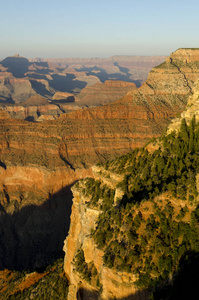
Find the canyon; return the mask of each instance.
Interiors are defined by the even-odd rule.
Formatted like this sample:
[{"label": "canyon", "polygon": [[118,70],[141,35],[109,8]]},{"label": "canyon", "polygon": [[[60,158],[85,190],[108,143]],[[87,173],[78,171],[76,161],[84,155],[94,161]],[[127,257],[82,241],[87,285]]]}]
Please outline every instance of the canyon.
[{"label": "canyon", "polygon": [[[72,93],[75,98],[73,111],[68,113],[63,112],[61,105],[69,105],[69,103],[60,103],[59,110],[55,108],[52,114],[56,120],[47,120],[43,116],[43,122],[29,122],[24,119],[31,115],[25,111],[32,108],[34,119],[41,116],[40,110],[46,100],[39,98],[40,104],[36,110],[27,104],[20,120],[12,118],[8,111],[10,106],[6,105],[6,109],[0,111],[0,169],[1,175],[0,214],[2,247],[0,254],[0,269],[27,269],[31,270],[43,267],[59,257],[64,241],[69,229],[72,200],[71,186],[81,178],[97,176],[94,170],[91,166],[99,162],[104,163],[129,152],[137,147],[144,146],[151,138],[160,136],[167,127],[173,118],[177,117],[184,110],[190,96],[194,97],[196,87],[194,83],[199,77],[199,50],[185,49],[178,49],[160,65],[152,69],[146,81],[137,89],[132,82],[126,83],[107,81],[100,83],[98,78],[93,87],[84,86],[79,94],[83,97],[76,101],[75,87],[72,91],[60,91],[66,95],[51,93],[52,101],[59,101],[62,96],[71,97]],[[76,239],[70,239],[71,235],[77,234],[77,240],[86,236],[79,237],[79,230],[86,233],[98,215],[89,210],[84,213],[84,205],[77,191],[73,189],[74,197],[72,218],[68,242],[64,244],[67,255],[65,264],[66,272],[72,279],[71,270],[67,262],[67,256],[71,264]],[[103,85],[103,94],[110,87],[121,97],[120,90],[129,88],[129,92],[120,99],[102,106],[78,109],[74,106],[79,102],[88,101],[98,93]],[[125,274],[121,274],[121,279],[115,274],[109,273],[120,285],[123,281],[127,283],[118,298],[128,297],[130,291],[128,286],[132,279]],[[48,67],[42,60],[38,59],[31,68],[44,71],[51,67],[55,62],[49,61]],[[88,244],[92,253],[87,253],[94,261],[94,255],[99,261],[95,265],[100,267],[102,254],[93,250],[93,243],[88,239]],[[93,76],[95,69],[90,61],[82,67],[82,61],[76,60],[76,69],[78,62],[81,72],[86,72],[87,68],[94,68],[89,76]],[[147,292],[141,293],[135,286],[131,292],[135,292],[139,300],[147,298]],[[71,299],[76,299],[77,288],[73,282],[70,288]],[[108,287],[104,291],[104,297],[109,297],[112,292],[108,290],[109,283],[104,279],[103,285]],[[45,82],[45,93],[39,95],[45,98],[46,90],[52,91]],[[29,97],[24,99],[23,103],[36,94],[29,91]],[[103,272],[105,278],[109,272],[105,268]],[[84,216],[81,221],[81,213],[76,215],[81,209]],[[17,111],[17,106],[13,108],[12,114]],[[39,69],[39,63],[46,66]],[[88,228],[80,227],[86,223]],[[127,68],[124,63],[120,68]],[[16,103],[21,107],[16,96]],[[72,59],[70,68],[74,67]],[[116,289],[111,284],[112,290]],[[26,258],[22,254],[26,252]],[[5,64],[2,68],[7,68]]]},{"label": "canyon", "polygon": [[[150,69],[164,60],[165,57],[140,57],[128,56],[124,57],[120,56],[107,59],[48,59],[44,60],[40,59],[27,59],[16,54],[15,56],[6,58],[0,62],[0,101],[1,109],[7,110],[12,117],[20,119],[26,119],[30,121],[35,121],[52,120],[56,118],[61,114],[81,108],[84,106],[95,106],[100,105],[118,100],[131,90],[131,83],[134,90],[133,82],[139,86],[145,80]],[[76,97],[84,87],[87,87],[80,96],[80,98]],[[46,103],[41,104],[39,98],[46,98]],[[109,84],[109,90],[106,89]],[[88,97],[84,96],[88,93]],[[121,84],[122,79],[123,87]]]},{"label": "canyon", "polygon": [[[131,251],[125,250],[131,241],[136,239],[136,235],[142,235],[137,239],[146,243],[146,236],[150,236],[148,227],[155,226],[154,234],[160,231],[152,220],[146,225],[147,235],[143,234],[144,223],[154,216],[157,223],[164,210],[168,215],[168,208],[172,209],[172,214],[168,217],[174,220],[174,224],[180,220],[193,224],[190,218],[198,208],[198,193],[199,189],[198,158],[196,164],[196,190],[194,199],[177,195],[170,190],[168,186],[164,192],[157,190],[161,187],[157,184],[155,196],[137,203],[127,202],[126,214],[132,219],[131,206],[133,206],[134,222],[128,234],[128,219],[124,215],[124,210],[127,194],[132,186],[132,181],[127,188],[126,183],[133,176],[142,178],[143,174],[150,172],[144,161],[141,170],[146,169],[141,176],[137,169],[137,174],[132,171],[137,161],[130,157],[132,153],[120,157],[105,164],[97,164],[92,167],[92,181],[88,178],[80,181],[72,187],[73,199],[70,230],[64,244],[65,258],[64,269],[70,281],[68,299],[72,300],[89,299],[121,299],[144,300],[151,299],[151,290],[154,299],[172,299],[173,293],[177,297],[192,297],[199,296],[194,278],[196,278],[194,264],[198,265],[197,249],[194,255],[188,247],[185,253],[187,261],[191,257],[188,269],[182,257],[180,261],[182,265],[174,275],[170,275],[168,282],[164,279],[156,291],[154,286],[150,289],[139,287],[137,282],[142,271],[138,272],[139,269],[131,267],[131,271],[126,271],[128,260],[133,261],[130,256],[138,250]],[[172,133],[179,133],[182,129],[182,120],[186,121],[187,126],[193,126],[194,119],[197,125],[199,120],[198,109],[199,83],[197,79],[194,84],[186,106],[180,117],[173,119],[167,130],[166,135],[173,137],[174,148],[178,149],[177,138]],[[150,143],[145,147],[155,158],[155,153],[164,152],[165,143],[163,139],[157,140]],[[107,237],[104,231],[101,235],[101,239],[96,239],[96,230],[100,235],[100,221],[106,227]],[[136,226],[138,214],[142,220],[140,227],[134,234],[130,231]],[[122,263],[121,255],[117,267],[116,260],[121,244],[123,249],[119,252],[126,255]],[[184,281],[185,289],[181,285],[174,288],[169,286],[175,286],[178,276]],[[166,245],[165,254],[161,248],[161,255],[165,261],[170,254]],[[152,268],[154,272],[151,277],[154,283],[156,274],[154,262]],[[142,251],[151,247],[151,241],[147,246],[144,244]],[[187,280],[192,290],[188,296]],[[187,208],[187,214],[180,216],[180,213]],[[105,225],[115,216],[114,222],[109,225]],[[146,270],[149,263],[144,255]],[[114,223],[120,224],[118,229],[114,229]],[[81,252],[81,263],[84,267],[78,266]],[[148,188],[146,176],[144,189]],[[113,195],[111,200],[111,191],[107,196],[107,190],[112,191]],[[188,280],[189,275],[193,279],[192,283]],[[158,243],[160,248],[160,240],[164,243],[162,236]],[[186,181],[186,186],[190,185],[190,181]],[[103,207],[105,200],[108,206]],[[172,184],[176,180],[172,176]],[[161,168],[160,160],[157,166]],[[168,148],[166,148],[166,155],[168,155]],[[106,258],[110,254],[110,261]],[[104,246],[98,247],[101,242]],[[121,263],[124,269],[119,268]],[[158,176],[157,170],[154,177]],[[190,273],[185,275],[185,270]],[[116,249],[114,249],[114,243],[116,243]],[[111,262],[115,257],[115,263]],[[181,232],[178,226],[177,231]],[[196,234],[198,238],[198,228]],[[110,239],[110,244],[106,245]],[[148,253],[151,255],[152,249]],[[136,179],[133,184],[136,185]]]}]

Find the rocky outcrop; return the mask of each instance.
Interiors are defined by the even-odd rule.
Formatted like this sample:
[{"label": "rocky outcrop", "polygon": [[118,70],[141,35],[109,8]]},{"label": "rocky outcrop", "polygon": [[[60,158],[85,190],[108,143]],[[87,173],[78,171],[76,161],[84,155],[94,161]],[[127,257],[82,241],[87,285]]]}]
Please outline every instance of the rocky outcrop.
[{"label": "rocky outcrop", "polygon": [[38,62],[47,62],[53,65],[66,66],[70,69],[76,70],[79,72],[83,71],[87,73],[87,75],[93,76],[99,78],[101,82],[112,79],[115,80],[131,81],[135,82],[137,86],[140,86],[147,78],[149,72],[154,66],[158,65],[164,61],[166,57],[164,56],[127,56],[114,56],[107,58],[64,58],[60,59],[56,58],[44,59],[30,59],[31,62],[37,61]]},{"label": "rocky outcrop", "polygon": [[[139,291],[134,283],[137,279],[134,274],[123,272],[118,272],[105,266],[103,262],[103,251],[97,248],[94,241],[91,236],[91,230],[95,230],[95,224],[100,213],[99,210],[90,208],[88,204],[90,201],[89,196],[85,196],[83,190],[85,189],[84,182],[79,182],[78,185],[73,186],[72,190],[73,194],[73,201],[71,219],[71,223],[68,237],[66,239],[64,244],[65,258],[64,269],[69,279],[70,284],[69,289],[68,300],[74,300],[78,299],[80,300],[89,299],[88,294],[90,294],[92,299],[124,299],[143,300],[147,299],[147,291]],[[80,247],[83,251],[86,265],[93,264],[97,270],[98,276],[98,284],[92,284],[92,279],[90,283],[83,279],[83,275],[76,271],[75,258]],[[107,184],[106,177],[100,174],[107,171],[102,168],[94,166],[93,169],[93,174],[95,179],[101,178],[102,180],[105,178],[105,184]],[[117,183],[121,180],[121,177],[116,174],[108,174],[111,176],[108,180],[112,188],[116,188]]]},{"label": "rocky outcrop", "polygon": [[[123,128],[123,123],[128,133],[129,141],[132,137],[135,143],[137,136],[144,138],[149,137],[149,130],[154,130],[157,136],[168,124],[171,118],[183,111],[188,100],[188,110],[181,115],[187,117],[193,115],[190,109],[197,110],[198,104],[198,81],[194,87],[194,82],[199,78],[198,59],[199,50],[180,49],[171,55],[163,65],[153,69],[144,85],[139,89],[129,93],[121,100],[103,107],[77,111],[68,115],[67,120],[79,119],[87,121],[87,124],[94,120],[98,127],[107,120],[111,123],[115,138],[112,144],[117,148],[117,139],[124,145],[122,139],[125,135]],[[147,292],[138,290],[135,284],[136,278],[134,274],[122,272],[118,272],[105,266],[102,260],[103,252],[97,248],[92,237],[92,229],[95,230],[96,220],[101,211],[88,205],[91,200],[85,190],[84,182],[81,181],[72,188],[73,194],[73,202],[71,218],[71,224],[69,234],[65,241],[64,249],[65,253],[65,271],[70,280],[69,297],[70,300],[83,299],[89,299],[88,294],[93,295],[93,299],[148,299]],[[115,196],[114,203],[117,204],[118,198],[122,197],[122,192],[116,188],[117,182],[122,180],[113,174],[107,174],[106,170],[93,167],[93,175],[95,179],[100,179],[107,185],[115,190]],[[90,281],[86,280],[85,274],[79,272],[75,262],[78,254],[78,249],[82,249],[86,265],[96,267],[99,285],[93,283],[93,279]],[[119,131],[114,120],[118,121],[120,129],[120,134],[116,135]],[[106,131],[106,143],[108,138],[108,131]],[[63,115],[60,120],[66,118]],[[189,60],[185,59],[188,55]],[[94,133],[94,126],[92,126],[93,131]]]},{"label": "rocky outcrop", "polygon": [[46,120],[54,120],[58,118],[63,112],[57,105],[48,103],[47,105],[20,105],[12,105],[2,106],[1,109],[9,113],[9,114],[12,118],[28,120],[29,121],[36,121],[38,122]]},{"label": "rocky outcrop", "polygon": [[196,122],[198,122],[199,120],[199,80],[197,80],[194,85],[193,90],[193,94],[189,97],[187,105],[185,110],[182,112],[180,117],[178,118],[173,119],[171,123],[168,128],[167,132],[170,133],[173,131],[179,131],[180,129],[182,119],[185,119],[187,124],[191,124],[190,123],[194,115]]},{"label": "rocky outcrop", "polygon": [[[138,146],[143,146],[150,138],[159,136],[173,118],[178,114],[183,111],[188,98],[193,92],[193,81],[199,77],[199,71],[195,60],[198,52],[197,50],[189,56],[193,58],[193,63],[182,67],[173,57],[177,55],[176,52],[161,66],[155,68],[150,72],[149,77],[145,84],[140,88],[130,92],[122,99],[110,104],[99,107],[80,109],[68,114],[62,114],[59,119],[41,124],[32,124],[22,121],[17,120],[1,121],[1,137],[2,143],[1,158],[7,165],[7,161],[12,164],[18,159],[19,153],[25,153],[26,164],[32,163],[31,158],[34,152],[34,160],[40,162],[39,153],[43,153],[43,160],[47,166],[51,165],[51,160],[50,155],[56,156],[55,164],[68,165],[76,168],[82,166],[90,166],[99,161],[103,161],[128,152],[132,149]],[[179,62],[181,59],[181,50],[177,50]],[[65,149],[63,154],[59,157],[60,149]]]},{"label": "rocky outcrop", "polygon": [[63,241],[67,233],[70,222],[71,198],[70,185],[74,184],[79,178],[91,175],[90,170],[78,170],[74,171],[68,168],[57,168],[50,170],[40,166],[7,166],[1,163],[0,172],[1,176],[0,185],[0,222],[1,226],[0,233],[1,244],[0,249],[0,270],[7,268],[18,270],[26,269],[31,270],[42,268],[51,263],[58,257],[62,256]]},{"label": "rocky outcrop", "polygon": [[[107,59],[52,59],[45,60],[37,59],[30,61],[23,57],[14,55],[13,57],[8,57],[1,61],[0,66],[0,101],[4,103],[17,103],[26,101],[30,97],[36,94],[38,94],[48,99],[57,100],[57,96],[60,101],[60,94],[55,93],[72,93],[73,95],[78,93],[87,86],[91,86],[97,83],[103,82],[110,79],[128,81],[134,81],[129,72],[128,65],[132,61],[136,62],[138,59],[138,66],[141,60],[142,62],[141,70],[143,69],[146,77],[151,67],[163,61],[164,57],[141,58],[131,57],[125,61],[127,68],[120,66],[113,58]],[[143,80],[142,76],[135,74],[139,72],[134,64],[133,76],[136,77],[136,83],[140,84]],[[148,60],[152,62],[148,66]],[[61,99],[66,99],[66,95]],[[145,69],[145,64],[147,65]]]},{"label": "rocky outcrop", "polygon": [[7,103],[13,103],[23,101],[36,94],[35,90],[32,87],[32,85],[29,79],[23,78],[11,78],[6,76],[8,75],[4,72],[3,77],[1,73],[0,74],[1,75],[0,82],[0,98],[1,102]]},{"label": "rocky outcrop", "polygon": [[94,85],[90,87],[85,87],[77,96],[77,98],[81,100],[79,100],[78,105],[96,106],[110,103],[120,99],[126,95],[129,91],[137,89],[135,84],[130,82],[118,81],[109,80],[104,83],[97,83]]},{"label": "rocky outcrop", "polygon": [[[35,225],[40,228],[39,223],[45,219],[38,213],[38,208],[43,209],[46,200],[49,208],[49,215],[46,211],[47,226],[44,231],[46,233],[54,203],[59,207],[59,203],[65,203],[65,188],[80,178],[88,175],[85,169],[97,162],[107,160],[128,152],[138,146],[142,146],[152,137],[160,135],[174,116],[182,111],[190,94],[193,93],[193,82],[198,75],[198,71],[195,57],[197,53],[191,55],[194,63],[181,66],[174,60],[168,60],[161,66],[152,70],[146,83],[138,89],[128,93],[123,99],[101,107],[80,109],[68,114],[63,114],[57,119],[53,121],[45,121],[41,123],[34,123],[10,118],[6,112],[0,112],[0,157],[1,179],[1,207],[2,213],[1,222],[6,224],[9,231],[5,236],[7,241],[10,231],[20,228],[13,237],[18,236],[15,246],[1,252],[1,262],[9,262],[8,257],[5,261],[4,253],[13,253],[12,261],[15,261],[13,249],[17,249],[19,245],[18,241],[25,240],[20,238],[25,236],[27,241]],[[31,206],[23,215],[24,205],[32,204],[37,208],[36,212],[32,214]],[[42,242],[46,245],[53,244],[52,239],[48,244],[47,241],[53,229],[50,234],[46,234]],[[61,190],[62,196],[58,195],[55,202],[51,201],[52,195],[57,194]],[[35,234],[31,240],[35,247],[39,249],[39,240],[34,244]],[[20,214],[19,221],[20,226],[16,225],[15,218],[18,213]],[[36,222],[33,222],[35,215],[40,215]],[[43,230],[38,229],[38,238]],[[22,227],[28,222],[31,226]],[[47,252],[47,245],[42,248]],[[57,227],[56,221],[51,225]],[[178,50],[179,61],[181,52]],[[27,242],[25,250],[29,247]],[[28,218],[29,212],[32,217]],[[27,228],[31,229],[25,233]],[[23,218],[24,214],[28,217]],[[60,196],[62,200],[59,202]]]},{"label": "rocky outcrop", "polygon": [[62,100],[66,100],[68,102],[74,102],[75,100],[75,98],[73,94],[65,92],[57,92],[53,95],[52,100],[58,100],[56,101]]}]

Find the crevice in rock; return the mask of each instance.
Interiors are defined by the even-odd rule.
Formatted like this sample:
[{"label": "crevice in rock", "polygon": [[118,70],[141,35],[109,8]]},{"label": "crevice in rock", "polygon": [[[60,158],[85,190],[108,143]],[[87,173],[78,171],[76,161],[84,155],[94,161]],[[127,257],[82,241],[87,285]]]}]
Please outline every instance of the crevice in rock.
[{"label": "crevice in rock", "polygon": [[192,88],[190,86],[187,78],[185,74],[181,71],[180,67],[175,64],[171,58],[171,64],[174,65],[183,76],[187,85],[187,86],[189,89],[191,94],[193,94]]}]

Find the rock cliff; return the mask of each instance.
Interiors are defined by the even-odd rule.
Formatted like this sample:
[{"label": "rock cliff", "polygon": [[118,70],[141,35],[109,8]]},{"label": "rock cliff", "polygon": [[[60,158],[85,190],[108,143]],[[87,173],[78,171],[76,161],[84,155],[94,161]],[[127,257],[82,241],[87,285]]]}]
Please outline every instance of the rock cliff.
[{"label": "rock cliff", "polygon": [[[172,118],[184,110],[188,97],[193,94],[193,82],[198,78],[199,72],[197,65],[198,50],[178,50],[160,66],[152,69],[146,82],[143,86],[127,94],[123,99],[101,107],[80,109],[68,114],[62,114],[57,120],[51,121],[46,121],[40,124],[6,118],[6,114],[2,112],[0,120],[1,132],[0,138],[1,142],[0,153],[2,165],[5,165],[7,169],[12,166],[35,167],[44,167],[50,172],[57,168],[75,169],[89,167],[99,161],[105,161],[114,157],[128,152],[138,146],[143,146],[150,138],[159,136],[169,123]],[[184,61],[185,54],[189,57],[189,62]],[[26,106],[25,110],[30,108]]]},{"label": "rock cliff", "polygon": [[[68,191],[70,185],[80,178],[91,175],[89,167],[99,161],[105,162],[107,160],[128,152],[138,146],[144,145],[151,137],[159,136],[171,120],[177,113],[181,113],[187,101],[189,95],[193,94],[193,82],[198,78],[197,57],[197,51],[189,53],[189,62],[184,61],[184,50],[178,50],[161,66],[154,68],[145,84],[140,88],[128,93],[123,99],[101,107],[80,109],[68,114],[63,114],[56,120],[39,123],[32,123],[22,120],[13,119],[9,117],[6,111],[0,111],[0,151],[1,189],[0,199],[1,207],[1,224],[6,224],[6,229],[2,226],[1,236],[6,247],[1,249],[0,258],[1,267],[10,267],[17,260],[17,265],[32,267],[36,265],[39,258],[50,249],[54,253],[57,243],[60,250],[62,241],[58,232],[53,230],[62,226],[59,215],[63,216],[64,209],[70,211],[70,206],[67,201],[71,196]],[[54,206],[58,209],[53,222],[49,226]],[[27,253],[27,260],[23,260],[22,253]],[[67,229],[61,233],[61,238],[67,234]],[[31,258],[35,250],[36,256],[31,263]],[[19,249],[19,245],[22,245],[19,252],[12,249]],[[42,249],[40,253],[40,241],[42,241]],[[56,242],[52,242],[55,237]],[[36,64],[35,68],[39,69]],[[30,248],[30,244],[34,246]]]},{"label": "rock cliff", "polygon": [[177,118],[173,119],[167,130],[168,132],[169,133],[173,131],[179,131],[180,129],[182,119],[185,119],[187,124],[191,124],[190,123],[193,117],[193,115],[198,123],[199,119],[199,80],[196,80],[196,81],[193,88],[193,94],[189,97],[188,102],[186,108],[181,114],[179,118]]},{"label": "rock cliff", "polygon": [[[112,122],[115,116],[119,116],[121,128],[124,120],[130,120],[134,123],[136,134],[140,133],[140,127],[144,126],[146,137],[149,132],[147,129],[147,120],[158,122],[162,126],[159,132],[165,128],[171,118],[177,113],[182,113],[182,117],[185,117],[189,124],[194,114],[198,120],[198,78],[199,74],[198,65],[198,60],[199,50],[185,49],[179,49],[168,58],[164,64],[152,70],[145,84],[139,89],[130,93],[120,101],[114,103],[101,108],[77,111],[67,117],[76,120],[78,115],[82,120],[86,119],[89,123],[94,118],[96,123],[104,117]],[[93,203],[94,196],[89,195],[87,181],[80,181],[72,188],[73,196],[73,202],[69,234],[65,241],[64,247],[65,255],[65,270],[70,282],[68,300],[85,299],[148,299],[148,292],[142,288],[139,290],[136,284],[137,279],[137,273],[118,271],[114,268],[108,268],[107,263],[113,264],[107,258],[106,265],[103,260],[104,252],[97,247],[93,238],[93,233],[96,229],[98,216],[103,212],[99,209],[103,202],[103,197],[98,199],[98,209]],[[178,196],[177,199],[172,195],[168,193],[162,194],[159,190],[161,185],[157,185],[155,196],[159,192],[157,200],[149,201],[149,206],[145,207],[144,201],[139,207],[141,219],[146,221],[148,217],[153,215],[153,210],[158,208],[157,212],[163,211],[164,207],[169,207],[172,202],[174,213],[172,216],[175,226],[180,219],[184,218],[178,214],[186,208],[189,213],[182,221],[190,223],[190,215],[196,208],[198,201],[192,202],[192,197]],[[110,164],[104,167],[93,166],[92,171],[95,182],[98,180],[105,185],[114,190],[114,206],[117,208],[118,203],[123,199],[124,193],[118,186],[118,182],[122,182],[122,176],[111,172]],[[121,169],[131,167],[132,161],[125,158],[123,163],[121,157]],[[170,127],[170,132],[179,128],[180,120],[176,119]],[[124,223],[120,230],[125,234],[128,223],[124,219]],[[124,182],[129,197],[133,197],[125,183],[129,180],[126,176]],[[166,190],[173,191],[173,186],[174,180]],[[124,249],[125,242],[118,239]],[[131,182],[128,187],[133,189],[134,184]],[[182,111],[188,101],[187,110]],[[134,171],[130,172],[130,177],[135,175]],[[114,229],[109,228],[112,237]],[[158,151],[160,151],[159,145],[156,144]],[[182,202],[178,197],[184,197]],[[139,182],[135,189],[139,189]],[[138,204],[134,209],[138,211]],[[143,137],[144,131],[139,135]],[[110,253],[106,252],[107,257],[111,252],[110,248]],[[142,181],[144,174],[140,176]],[[135,196],[140,197],[139,192]],[[109,247],[113,247],[114,241]],[[84,267],[80,268],[80,262]],[[127,267],[125,261],[123,266]],[[107,213],[107,218],[111,217]],[[118,264],[122,264],[122,259]],[[140,193],[143,194],[142,188]]]},{"label": "rock cliff", "polygon": [[[118,272],[106,267],[103,262],[103,258],[104,252],[98,249],[94,241],[90,235],[92,230],[95,230],[95,224],[101,211],[95,208],[91,208],[87,205],[91,199],[82,192],[86,187],[83,182],[80,182],[72,188],[73,196],[73,202],[71,218],[71,224],[69,234],[64,243],[65,258],[64,269],[69,279],[70,284],[69,289],[68,300],[85,299],[129,299],[129,297],[134,300],[147,300],[147,291],[140,291],[134,283],[136,279],[136,275],[125,272]],[[90,281],[85,280],[84,275],[78,272],[75,266],[75,258],[80,247],[83,251],[86,265],[94,265],[96,269],[96,273]],[[106,170],[94,166],[92,169],[95,179],[100,179],[111,188],[116,189],[117,183],[122,180],[122,176],[112,173],[114,174],[107,173],[110,177],[106,179]],[[116,195],[119,195],[118,190]]]},{"label": "rock cliff", "polygon": [[85,87],[77,96],[77,98],[81,100],[79,100],[78,105],[96,106],[101,105],[102,105],[113,102],[122,98],[130,91],[136,89],[136,85],[133,83],[129,82],[119,81],[108,80],[103,83],[97,83],[94,85],[89,87]]}]

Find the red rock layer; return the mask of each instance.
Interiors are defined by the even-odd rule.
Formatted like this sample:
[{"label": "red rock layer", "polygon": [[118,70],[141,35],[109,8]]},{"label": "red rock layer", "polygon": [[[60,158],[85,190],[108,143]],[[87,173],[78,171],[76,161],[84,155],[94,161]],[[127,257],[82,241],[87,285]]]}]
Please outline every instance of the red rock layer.
[{"label": "red rock layer", "polygon": [[[160,135],[169,123],[172,118],[178,113],[182,111],[186,103],[188,97],[192,92],[193,83],[199,76],[199,70],[196,63],[197,51],[190,54],[193,58],[193,63],[183,63],[176,62],[176,54],[180,62],[181,50],[177,50],[178,55],[175,53],[170,56],[172,60],[167,60],[163,65],[153,69],[146,83],[140,88],[131,92],[121,100],[115,102],[104,106],[79,110],[69,114],[64,114],[58,119],[54,121],[46,121],[42,123],[30,123],[22,120],[6,119],[6,115],[3,112],[0,121],[0,158],[2,168],[9,168],[13,166],[17,166],[41,168],[45,168],[50,172],[59,169],[66,170],[66,174],[72,168],[81,168],[88,167],[99,161],[103,161],[128,152],[135,147],[144,145],[149,139]],[[52,188],[56,183],[52,183]]]},{"label": "red rock layer", "polygon": [[[142,87],[129,93],[123,99],[101,107],[84,109],[75,111],[69,114],[63,115],[57,120],[51,122],[49,121],[42,124],[31,124],[26,122],[9,120],[9,122],[2,120],[1,129],[2,148],[1,152],[7,154],[2,157],[3,160],[13,163],[15,157],[8,154],[14,151],[16,155],[23,150],[26,154],[34,153],[38,160],[41,155],[38,153],[44,153],[44,159],[46,166],[50,167],[52,163],[51,155],[56,155],[54,166],[67,163],[75,167],[87,165],[91,165],[97,161],[112,158],[116,155],[125,153],[137,146],[144,145],[151,137],[160,135],[173,117],[178,113],[182,111],[190,94],[192,93],[193,82],[199,77],[199,70],[195,63],[199,51],[191,52],[190,57],[193,57],[194,64],[190,65],[182,62],[182,66],[178,67],[175,56],[180,62],[182,49],[171,55],[171,59],[151,71],[148,79]],[[30,156],[26,158],[26,164],[32,163]],[[59,153],[62,148],[62,154]]]}]

